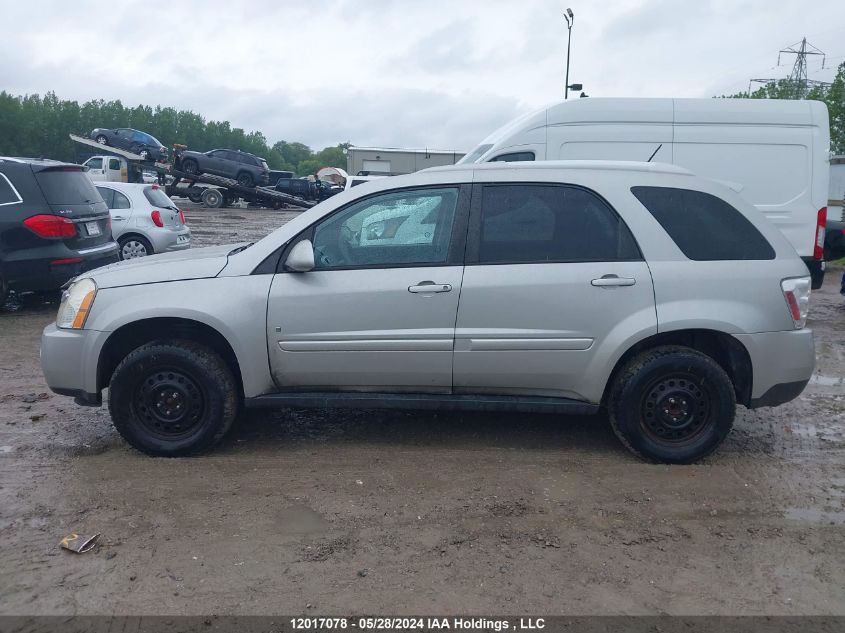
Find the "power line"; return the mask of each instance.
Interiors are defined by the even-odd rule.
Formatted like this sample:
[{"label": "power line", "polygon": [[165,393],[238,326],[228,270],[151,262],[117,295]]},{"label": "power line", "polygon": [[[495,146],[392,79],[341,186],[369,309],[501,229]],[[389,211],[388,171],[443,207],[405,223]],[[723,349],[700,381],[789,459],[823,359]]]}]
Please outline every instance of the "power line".
[{"label": "power line", "polygon": [[794,54],[796,58],[791,72],[788,78],[784,79],[768,78],[754,78],[749,81],[748,93],[751,93],[751,84],[756,83],[770,84],[776,82],[785,82],[786,92],[786,97],[792,99],[802,99],[806,97],[812,87],[830,87],[830,83],[808,78],[807,61],[808,56],[822,56],[822,69],[824,69],[825,53],[808,42],[806,36],[800,42],[779,51],[777,66],[780,66],[781,56],[785,54],[790,55]]}]

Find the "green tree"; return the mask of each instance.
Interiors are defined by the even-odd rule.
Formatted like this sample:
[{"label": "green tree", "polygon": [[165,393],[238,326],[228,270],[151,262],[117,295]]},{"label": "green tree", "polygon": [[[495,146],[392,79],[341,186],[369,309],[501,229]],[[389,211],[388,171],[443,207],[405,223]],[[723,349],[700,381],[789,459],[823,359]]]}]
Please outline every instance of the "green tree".
[{"label": "green tree", "polygon": [[61,100],[53,93],[16,96],[0,90],[0,155],[36,156],[78,162],[90,154],[90,149],[69,140],[69,133],[87,136],[93,128],[133,127],[148,132],[168,147],[178,143],[199,151],[221,148],[239,149],[264,157],[272,168],[289,170],[307,176],[323,166],[346,167],[346,158],[342,151],[349,143],[326,148],[315,154],[310,147],[300,142],[278,141],[271,146],[263,133],[234,127],[227,121],[208,121],[198,113],[165,106],[138,105],[126,108],[121,101],[91,100],[80,105],[77,101]]}]

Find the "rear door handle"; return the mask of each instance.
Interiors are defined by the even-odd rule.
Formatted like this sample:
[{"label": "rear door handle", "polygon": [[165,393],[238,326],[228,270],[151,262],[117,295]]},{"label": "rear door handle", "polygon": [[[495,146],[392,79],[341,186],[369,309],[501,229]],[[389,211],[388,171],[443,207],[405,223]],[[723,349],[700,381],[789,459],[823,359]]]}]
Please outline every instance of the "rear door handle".
[{"label": "rear door handle", "polygon": [[597,279],[593,279],[591,282],[591,286],[610,288],[624,286],[631,286],[635,285],[636,281],[634,278],[629,278],[619,277],[613,274],[609,274]]},{"label": "rear door handle", "polygon": [[450,284],[438,284],[432,281],[422,281],[415,285],[409,286],[408,291],[412,293],[422,293],[427,294],[449,292],[453,289]]}]

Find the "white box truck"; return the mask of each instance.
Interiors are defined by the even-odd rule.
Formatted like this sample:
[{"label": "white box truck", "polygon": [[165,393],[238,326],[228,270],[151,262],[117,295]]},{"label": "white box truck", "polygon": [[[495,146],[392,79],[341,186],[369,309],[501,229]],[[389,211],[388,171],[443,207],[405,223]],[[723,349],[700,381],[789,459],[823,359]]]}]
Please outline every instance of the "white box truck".
[{"label": "white box truck", "polygon": [[812,273],[814,289],[820,287],[824,276],[823,248],[828,196],[830,145],[829,120],[826,105],[817,101],[735,99],[602,98],[568,100],[518,118],[491,134],[459,162],[477,162],[534,160],[599,159],[653,161],[679,165],[705,177],[728,182],[785,234]]}]

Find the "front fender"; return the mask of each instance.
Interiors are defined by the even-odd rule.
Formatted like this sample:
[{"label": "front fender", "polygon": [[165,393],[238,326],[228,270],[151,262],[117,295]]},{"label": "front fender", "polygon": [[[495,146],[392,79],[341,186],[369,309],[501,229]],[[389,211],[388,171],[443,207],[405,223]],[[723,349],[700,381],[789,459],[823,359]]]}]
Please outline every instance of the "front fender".
[{"label": "front fender", "polygon": [[[215,330],[228,341],[234,352],[241,370],[245,397],[263,394],[274,387],[269,369],[266,338],[266,309],[272,275],[252,275],[243,277],[231,277],[189,280],[103,289],[98,292],[86,328],[111,333],[134,322],[157,318],[179,318],[199,322]],[[99,357],[109,337],[100,336],[96,350],[90,350]],[[162,338],[167,338],[168,332],[161,332]]]}]

